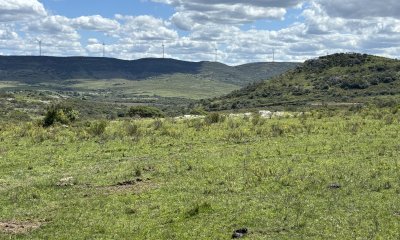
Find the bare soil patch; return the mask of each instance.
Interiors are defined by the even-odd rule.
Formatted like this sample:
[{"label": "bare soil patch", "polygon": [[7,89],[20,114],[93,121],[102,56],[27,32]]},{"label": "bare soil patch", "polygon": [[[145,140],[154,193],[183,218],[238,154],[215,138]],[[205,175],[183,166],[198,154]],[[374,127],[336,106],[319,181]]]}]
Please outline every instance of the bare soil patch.
[{"label": "bare soil patch", "polygon": [[148,179],[137,178],[137,179],[125,181],[123,182],[118,182],[117,184],[109,186],[98,187],[98,189],[104,190],[104,191],[112,193],[119,192],[131,192],[137,194],[138,194],[160,187],[155,183]]},{"label": "bare soil patch", "polygon": [[4,221],[0,221],[0,232],[2,232],[12,234],[22,234],[27,233],[33,230],[40,228],[40,226],[43,224],[39,222],[26,222],[8,221],[10,222]]}]

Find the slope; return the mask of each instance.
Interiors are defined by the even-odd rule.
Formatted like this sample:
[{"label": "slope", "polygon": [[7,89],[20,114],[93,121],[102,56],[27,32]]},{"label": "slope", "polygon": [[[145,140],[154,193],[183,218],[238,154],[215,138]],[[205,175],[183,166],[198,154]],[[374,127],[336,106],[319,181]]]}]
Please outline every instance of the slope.
[{"label": "slope", "polygon": [[364,54],[352,53],[342,53],[322,57],[306,61],[305,63],[293,70],[274,78],[269,81],[253,84],[222,97],[202,101],[208,110],[218,110],[274,106],[292,106],[317,105],[323,103],[335,105],[342,104],[354,104],[387,99],[394,102],[400,93],[400,61],[396,60]]}]

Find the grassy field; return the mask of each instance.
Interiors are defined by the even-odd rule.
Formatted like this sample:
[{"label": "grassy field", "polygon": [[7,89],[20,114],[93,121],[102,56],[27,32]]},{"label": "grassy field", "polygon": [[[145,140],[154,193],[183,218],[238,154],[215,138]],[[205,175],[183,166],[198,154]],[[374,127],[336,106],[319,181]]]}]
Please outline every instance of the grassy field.
[{"label": "grassy field", "polygon": [[233,230],[245,227],[250,231],[244,239],[400,239],[400,217],[400,112],[395,109],[363,109],[357,112],[314,112],[291,118],[274,119],[250,118],[229,118],[213,123],[209,119],[179,120],[133,120],[80,122],[68,127],[62,126],[43,128],[32,123],[0,125],[0,239],[230,239]]},{"label": "grassy field", "polygon": [[119,79],[103,80],[73,80],[77,83],[68,86],[80,91],[97,90],[108,90],[120,93],[121,94],[144,95],[157,95],[163,97],[179,97],[193,99],[198,99],[214,97],[223,95],[239,88],[238,86],[231,84],[210,80],[203,79],[200,81],[196,76],[187,74],[175,74],[173,78],[169,76],[163,76],[141,81],[135,81]]}]

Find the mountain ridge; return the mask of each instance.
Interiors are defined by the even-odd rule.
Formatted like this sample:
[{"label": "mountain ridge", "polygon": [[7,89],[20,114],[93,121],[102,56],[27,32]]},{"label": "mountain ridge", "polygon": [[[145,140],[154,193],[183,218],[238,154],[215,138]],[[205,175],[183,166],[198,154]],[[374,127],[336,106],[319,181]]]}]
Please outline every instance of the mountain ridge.
[{"label": "mountain ridge", "polygon": [[[0,81],[20,81],[26,83],[32,83],[58,81],[76,79],[113,79],[142,80],[163,75],[172,75],[177,73],[206,76],[222,82],[243,86],[253,82],[262,80],[282,73],[289,69],[296,67],[299,63],[253,63],[236,66],[229,66],[223,63],[203,61],[199,62],[181,61],[183,60],[156,58],[146,58],[135,60],[124,60],[112,58],[90,57],[61,57],[39,56],[0,56]],[[259,74],[259,71],[254,71],[254,69],[260,69],[264,68],[264,74]]]}]

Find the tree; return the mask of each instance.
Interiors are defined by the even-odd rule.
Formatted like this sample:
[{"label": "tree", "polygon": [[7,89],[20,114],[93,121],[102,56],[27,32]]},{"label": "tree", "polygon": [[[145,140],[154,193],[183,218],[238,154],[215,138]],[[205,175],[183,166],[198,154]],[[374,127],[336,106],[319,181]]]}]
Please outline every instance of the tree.
[{"label": "tree", "polygon": [[48,127],[52,125],[57,122],[63,124],[68,124],[75,121],[79,118],[79,112],[75,110],[74,110],[70,107],[64,106],[57,104],[58,105],[53,105],[48,108],[45,117],[43,121],[43,125],[44,127]]}]

